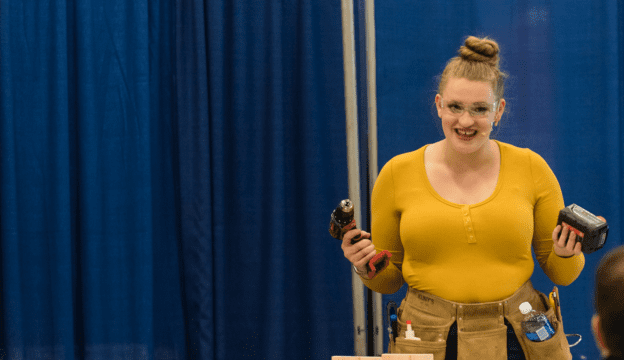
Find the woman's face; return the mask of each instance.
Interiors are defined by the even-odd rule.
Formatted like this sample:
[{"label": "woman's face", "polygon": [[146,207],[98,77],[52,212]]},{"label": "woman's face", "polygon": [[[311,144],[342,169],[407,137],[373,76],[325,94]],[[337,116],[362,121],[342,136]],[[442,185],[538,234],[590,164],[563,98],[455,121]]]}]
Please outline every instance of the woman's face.
[{"label": "woman's face", "polygon": [[442,127],[448,144],[460,153],[472,153],[480,149],[484,146],[489,146],[489,135],[492,130],[492,124],[499,121],[505,106],[505,100],[501,99],[495,104],[495,95],[489,82],[473,81],[463,78],[450,78],[442,94],[437,94],[435,100],[438,114],[442,121]]}]

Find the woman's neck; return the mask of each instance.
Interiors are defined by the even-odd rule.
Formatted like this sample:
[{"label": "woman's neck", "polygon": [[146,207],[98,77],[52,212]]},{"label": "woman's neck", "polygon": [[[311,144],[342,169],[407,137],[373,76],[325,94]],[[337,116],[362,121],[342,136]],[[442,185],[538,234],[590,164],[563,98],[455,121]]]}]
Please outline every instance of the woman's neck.
[{"label": "woman's neck", "polygon": [[475,171],[492,166],[496,162],[498,157],[496,151],[497,144],[493,141],[489,141],[478,150],[472,153],[466,154],[459,153],[452,148],[446,139],[445,139],[440,142],[440,157],[439,159],[450,169],[457,173],[462,173]]}]

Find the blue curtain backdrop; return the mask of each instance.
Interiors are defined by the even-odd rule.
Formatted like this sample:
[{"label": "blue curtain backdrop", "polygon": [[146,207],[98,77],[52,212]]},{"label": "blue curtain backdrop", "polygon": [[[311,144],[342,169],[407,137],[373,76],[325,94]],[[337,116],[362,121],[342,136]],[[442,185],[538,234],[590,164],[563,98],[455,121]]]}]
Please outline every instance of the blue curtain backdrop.
[{"label": "blue curtain backdrop", "polygon": [[160,359],[329,358],[331,354],[352,352],[350,269],[341,252],[339,242],[328,236],[329,212],[347,192],[340,6],[339,2],[155,1],[81,1],[27,2],[2,0],[0,7],[1,54],[0,59],[0,182],[0,250],[2,254],[0,298],[0,359]]},{"label": "blue curtain backdrop", "polygon": [[[353,352],[350,268],[338,244],[327,232],[330,211],[347,195],[340,1],[219,1],[215,0],[137,1],[58,0],[47,2],[0,0],[0,359],[323,359]],[[467,35],[490,35],[501,44],[504,68],[512,75],[507,94],[508,111],[497,138],[518,146],[529,147],[544,156],[560,180],[566,203],[576,203],[606,217],[612,223],[608,248],[622,243],[623,203],[623,130],[624,9],[615,2],[516,1],[510,2],[445,1],[439,4],[398,1],[376,3],[380,167],[393,156],[441,138],[432,106],[436,76]],[[561,290],[566,332],[583,334],[584,341],[572,351],[575,357],[598,358],[589,329],[594,269],[603,251],[587,256],[586,268],[575,283]],[[538,268],[533,281],[545,292],[553,286]],[[384,300],[401,298],[406,288]]]},{"label": "blue curtain backdrop", "polygon": [[0,9],[1,53],[0,58],[0,187],[1,314],[0,359],[66,359],[185,358],[185,323],[180,278],[175,203],[174,144],[178,141],[172,137],[173,101],[173,9],[167,2],[87,1],[1,1]]}]

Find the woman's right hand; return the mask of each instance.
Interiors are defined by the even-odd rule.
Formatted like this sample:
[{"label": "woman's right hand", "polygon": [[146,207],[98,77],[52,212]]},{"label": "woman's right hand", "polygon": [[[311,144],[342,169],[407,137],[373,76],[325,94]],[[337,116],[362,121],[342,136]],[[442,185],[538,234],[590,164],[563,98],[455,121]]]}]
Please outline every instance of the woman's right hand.
[{"label": "woman's right hand", "polygon": [[[376,254],[375,246],[372,243],[370,239],[370,233],[357,229],[353,229],[344,234],[341,247],[344,253],[344,256],[357,268],[359,272],[366,272],[366,265]],[[351,241],[355,239],[356,243],[352,244]]]}]

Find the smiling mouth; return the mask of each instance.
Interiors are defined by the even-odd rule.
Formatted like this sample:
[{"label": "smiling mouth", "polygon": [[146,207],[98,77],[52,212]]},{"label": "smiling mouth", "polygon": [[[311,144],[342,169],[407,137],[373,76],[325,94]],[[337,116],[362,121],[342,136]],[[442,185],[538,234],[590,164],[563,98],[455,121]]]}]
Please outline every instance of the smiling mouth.
[{"label": "smiling mouth", "polygon": [[470,138],[476,136],[477,132],[476,130],[461,130],[456,128],[455,130],[454,128],[455,133],[461,137]]}]

